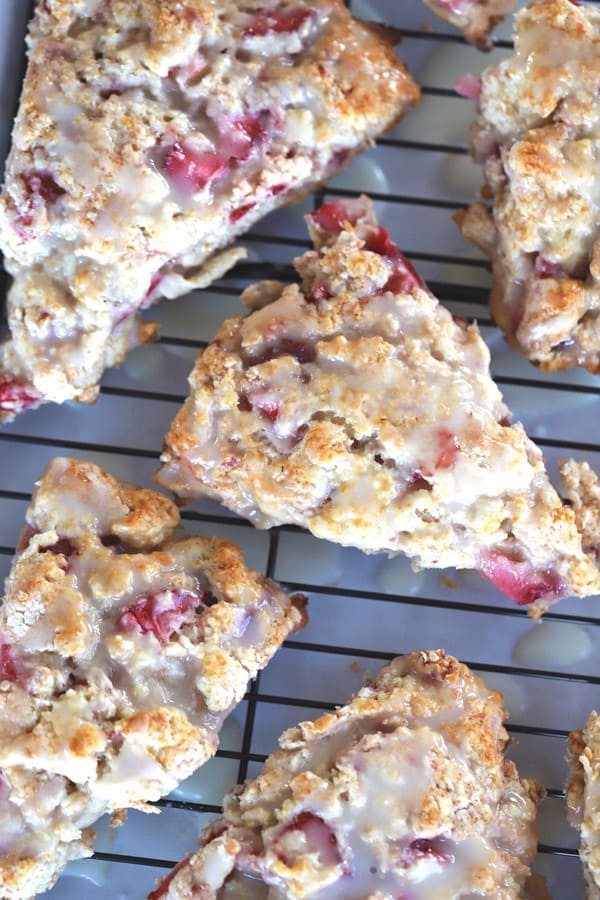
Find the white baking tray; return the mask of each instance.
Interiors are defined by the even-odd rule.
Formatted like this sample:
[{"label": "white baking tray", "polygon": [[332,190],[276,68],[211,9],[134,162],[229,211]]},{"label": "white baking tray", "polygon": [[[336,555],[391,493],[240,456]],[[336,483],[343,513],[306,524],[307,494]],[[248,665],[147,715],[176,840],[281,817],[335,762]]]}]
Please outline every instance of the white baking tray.
[{"label": "white baking tray", "polygon": [[[225,790],[246,774],[254,775],[284,728],[346,698],[389,657],[414,649],[442,647],[470,664],[505,695],[515,744],[510,751],[523,774],[541,779],[550,793],[540,810],[540,854],[534,868],[548,876],[554,897],[576,900],[583,895],[574,834],[565,823],[564,797],[566,732],[582,725],[594,704],[598,707],[600,624],[598,600],[562,601],[539,627],[474,573],[413,573],[406,561],[364,556],[287,528],[278,533],[259,532],[208,501],[183,514],[189,531],[222,535],[244,547],[250,564],[310,594],[310,623],[276,657],[225,726],[218,755],[168,800],[158,817],[133,812],[124,827],[113,832],[102,822],[98,831],[97,857],[72,864],[49,896],[58,899],[142,898],[171,862],[192,849],[201,826],[217,813]],[[515,415],[544,448],[552,475],[561,456],[574,455],[600,467],[600,382],[582,372],[546,376],[509,351],[491,322],[485,301],[489,277],[483,260],[463,241],[451,219],[451,211],[476,196],[481,174],[464,153],[473,104],[452,94],[452,85],[467,70],[475,73],[507,52],[510,24],[499,31],[500,46],[487,56],[478,53],[427,12],[417,0],[354,0],[354,11],[366,18],[379,19],[408,30],[400,53],[425,91],[421,106],[331,185],[331,189],[374,193],[381,220],[455,313],[478,318],[492,350],[493,370]],[[225,317],[239,312],[238,281],[230,280],[217,287],[155,308],[150,315],[161,322],[160,343],[136,351],[120,369],[108,372],[96,406],[50,406],[23,416],[0,433],[0,576],[5,577],[33,483],[51,456],[63,453],[95,461],[119,477],[150,486],[164,434],[186,391],[186,377],[201,343],[210,339]],[[30,4],[23,0],[0,0],[0,158],[4,158],[23,65],[23,37]],[[307,245],[302,215],[313,205],[311,200],[260,222],[248,242],[252,262],[286,264]]]}]

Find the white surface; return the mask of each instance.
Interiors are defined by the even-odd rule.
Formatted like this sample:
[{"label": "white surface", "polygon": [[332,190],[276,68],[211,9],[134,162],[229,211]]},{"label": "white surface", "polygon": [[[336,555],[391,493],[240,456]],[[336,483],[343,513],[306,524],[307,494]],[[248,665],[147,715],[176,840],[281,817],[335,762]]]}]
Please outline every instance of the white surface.
[{"label": "white surface", "polygon": [[[474,573],[446,573],[455,581],[441,580],[439,572],[414,574],[405,560],[387,560],[332,546],[306,535],[282,531],[275,561],[275,577],[309,587],[310,625],[272,663],[261,677],[250,751],[254,754],[271,753],[283,728],[317,713],[314,704],[342,703],[361,685],[366,672],[375,672],[387,656],[419,648],[442,647],[477,667],[489,683],[504,692],[518,744],[511,751],[525,775],[534,776],[558,792],[565,782],[565,731],[582,725],[590,709],[598,703],[599,618],[584,623],[569,618],[598,616],[597,601],[562,601],[540,636],[527,618]],[[173,338],[209,340],[225,316],[241,311],[236,294],[212,290],[157,307],[150,316],[159,319],[164,342],[135,352],[121,369],[105,376],[105,387],[130,391],[126,397],[104,392],[95,407],[49,407],[22,417],[0,435],[0,492],[0,575],[5,576],[32,484],[50,457],[63,452],[98,462],[117,476],[150,485],[163,437],[178,403],[135,396],[136,390],[183,395],[196,348],[177,346]],[[467,156],[436,150],[435,143],[464,146],[473,110],[470,100],[426,94],[420,107],[393,131],[392,137],[434,146],[418,150],[384,145],[372,149],[333,184],[357,190],[449,201],[458,206],[474,197],[481,176]],[[526,386],[502,385],[507,400],[533,437],[596,445],[576,452],[600,467],[600,401],[597,393],[574,393],[563,386],[597,386],[598,381],[582,372],[545,376],[508,350],[497,330],[487,324],[481,328],[493,351],[493,369],[497,376],[526,379]],[[427,278],[459,286],[488,285],[485,266],[467,264],[479,257],[461,238],[446,208],[385,200],[377,201],[379,217]],[[212,813],[165,808],[159,817],[133,813],[120,831],[99,828],[98,851],[174,861],[193,848],[199,829]],[[50,895],[57,900],[143,897],[161,870],[150,867],[95,859],[73,863]],[[406,38],[400,52],[421,84],[448,89],[464,71],[477,72],[507,51],[496,49],[487,57],[457,41],[441,42],[427,36]],[[247,710],[243,702],[222,734],[221,751],[234,751],[234,757],[218,756],[173,795],[175,800],[218,805],[226,788],[236,781]],[[7,146],[9,122],[21,56],[26,0],[0,0],[1,153]],[[251,258],[288,263],[308,240],[301,215],[310,205],[306,203],[261,222],[251,243]],[[257,532],[208,501],[194,507],[195,511],[218,517],[218,521],[187,520],[190,531],[220,534],[244,546],[251,565],[266,569],[270,535]],[[437,34],[450,32],[415,0],[375,0],[354,3],[356,11],[413,30],[428,22]],[[535,868],[549,875],[554,897],[576,900],[582,896],[577,858],[542,853]],[[540,839],[543,844],[566,848],[576,847],[576,835],[566,826],[563,800],[551,797],[540,810]],[[457,313],[489,319],[487,309],[465,301],[449,304]],[[544,444],[551,471],[568,450]],[[289,245],[269,241],[269,234],[292,239]],[[44,442],[29,443],[23,438],[34,435]],[[248,773],[256,773],[260,763],[252,761]],[[424,261],[419,254],[432,254],[437,258]]]}]

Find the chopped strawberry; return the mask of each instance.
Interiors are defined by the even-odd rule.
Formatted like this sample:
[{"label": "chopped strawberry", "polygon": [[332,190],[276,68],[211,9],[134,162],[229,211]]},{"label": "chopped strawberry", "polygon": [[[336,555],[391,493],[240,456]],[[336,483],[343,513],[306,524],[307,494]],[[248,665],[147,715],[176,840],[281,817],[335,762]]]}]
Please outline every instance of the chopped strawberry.
[{"label": "chopped strawberry", "polygon": [[212,181],[221,177],[228,170],[227,162],[222,156],[213,151],[200,151],[193,149],[189,146],[176,141],[168,151],[163,162],[163,167],[168,176],[178,185],[189,190],[199,191]]},{"label": "chopped strawberry", "polygon": [[49,552],[55,555],[63,555],[67,557],[77,554],[77,549],[70,539],[66,538],[61,538],[51,545],[40,547],[40,552]]},{"label": "chopped strawberry", "polygon": [[562,265],[538,254],[535,259],[535,269],[540,278],[558,278],[566,274]]},{"label": "chopped strawberry", "polygon": [[27,197],[41,197],[48,204],[53,204],[66,192],[55,180],[52,174],[47,171],[41,171],[21,175],[24,185]]},{"label": "chopped strawberry", "polygon": [[306,302],[317,305],[321,302],[328,299],[332,296],[326,284],[322,282],[315,282],[305,295]]},{"label": "chopped strawberry", "polygon": [[285,837],[292,832],[302,832],[307,846],[303,852],[316,853],[322,866],[339,866],[343,861],[335,834],[331,827],[320,817],[309,811],[305,811],[300,813],[281,831],[273,845],[274,850],[285,865],[292,866],[294,858],[294,850],[286,847]]},{"label": "chopped strawberry", "polygon": [[141,308],[143,308],[154,299],[154,294],[156,290],[165,277],[165,273],[164,270],[160,270],[151,277],[149,286],[147,291],[141,304]]},{"label": "chopped strawberry", "polygon": [[185,64],[172,67],[168,72],[168,76],[175,80],[180,80],[188,84],[198,78],[198,76],[205,72],[208,67],[208,62],[204,56],[198,52]]},{"label": "chopped strawberry", "polygon": [[256,205],[257,201],[253,201],[234,210],[230,214],[230,222],[234,223],[238,221],[242,218],[253,209]]},{"label": "chopped strawberry", "polygon": [[0,682],[7,681],[17,683],[18,679],[17,664],[12,652],[11,646],[0,636]]},{"label": "chopped strawberry", "polygon": [[276,402],[269,399],[261,393],[257,393],[249,398],[252,408],[258,411],[263,418],[272,423],[276,421],[280,413],[280,406]]},{"label": "chopped strawberry", "polygon": [[411,264],[391,239],[388,230],[381,226],[377,226],[369,235],[365,243],[365,249],[385,257],[393,266],[393,273],[378,293],[386,293],[390,292],[395,294],[409,292],[416,287],[425,288],[424,283]]},{"label": "chopped strawberry", "polygon": [[448,852],[445,845],[444,839],[439,837],[431,839],[420,838],[415,840],[401,849],[399,860],[399,864],[404,868],[408,868],[417,861],[423,859],[435,859],[444,864],[449,864],[454,863],[455,859],[454,854]]},{"label": "chopped strawberry", "polygon": [[338,233],[343,230],[345,223],[356,224],[358,214],[360,214],[357,206],[340,200],[334,200],[323,205],[318,209],[311,213],[311,218],[324,232]]},{"label": "chopped strawberry", "polygon": [[270,344],[263,348],[262,352],[251,359],[251,365],[258,365],[276,358],[288,355],[293,357],[302,363],[314,361],[315,355],[315,346],[309,341],[302,341],[284,337],[275,340]]},{"label": "chopped strawberry", "polygon": [[42,400],[42,395],[31,385],[17,379],[14,379],[7,375],[0,376],[0,413],[19,413],[31,408],[38,406]]},{"label": "chopped strawberry", "polygon": [[40,532],[38,528],[27,523],[23,527],[21,531],[16,549],[16,553],[21,553],[28,547],[32,537]]},{"label": "chopped strawberry", "polygon": [[439,454],[436,460],[435,469],[447,469],[452,468],[460,451],[460,447],[455,436],[447,429],[442,427],[437,430],[437,437],[439,448]]},{"label": "chopped strawberry", "polygon": [[244,34],[245,37],[265,36],[270,33],[289,33],[298,30],[306,20],[312,16],[312,11],[305,7],[300,6],[289,9],[274,9],[260,11],[247,28]]},{"label": "chopped strawberry", "polygon": [[162,590],[153,595],[141,599],[131,608],[122,613],[118,621],[118,626],[127,631],[136,630],[144,634],[149,633],[153,634],[161,644],[165,645],[174,633],[179,631],[184,624],[193,622],[199,609],[205,609],[204,595],[182,590]]},{"label": "chopped strawberry", "polygon": [[243,116],[221,121],[220,126],[219,150],[225,158],[231,158],[242,162],[248,159],[254,147],[264,142],[267,135],[267,130],[270,114],[267,109],[256,113],[249,113]]},{"label": "chopped strawberry", "polygon": [[566,594],[566,588],[558,573],[554,569],[536,570],[527,560],[519,560],[497,550],[490,550],[483,555],[480,561],[480,571],[482,575],[508,597],[520,605],[527,605],[539,599],[556,599]]},{"label": "chopped strawberry", "polygon": [[481,82],[476,76],[471,73],[466,73],[457,80],[454,86],[456,93],[465,98],[477,101],[480,97],[481,93]]}]

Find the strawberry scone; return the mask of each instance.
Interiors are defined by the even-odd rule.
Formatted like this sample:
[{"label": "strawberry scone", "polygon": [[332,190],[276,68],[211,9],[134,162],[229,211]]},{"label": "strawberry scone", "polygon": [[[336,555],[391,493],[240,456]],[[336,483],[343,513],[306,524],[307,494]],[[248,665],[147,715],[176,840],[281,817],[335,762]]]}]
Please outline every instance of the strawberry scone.
[{"label": "strawberry scone", "polygon": [[466,38],[482,50],[489,50],[491,46],[491,35],[495,27],[515,8],[517,0],[423,0],[426,6],[441,19],[446,21],[463,31]]},{"label": "strawberry scone", "polygon": [[571,733],[569,737],[569,761],[571,768],[571,776],[567,788],[567,805],[571,824],[581,832],[580,853],[586,887],[585,900],[598,900],[600,896],[600,718],[595,711],[590,715],[585,729]]},{"label": "strawberry scone", "polygon": [[482,74],[479,114],[473,128],[472,154],[482,164],[485,178],[484,199],[456,215],[464,236],[488,254],[493,266],[492,313],[512,346],[548,371],[582,366],[593,372],[600,372],[600,240],[598,210],[600,191],[600,6],[565,0],[535,0],[516,17],[514,54]]},{"label": "strawberry scone", "polygon": [[260,775],[226,795],[223,818],[211,823],[201,835],[201,849],[181,864],[149,897],[170,900],[232,898],[282,900],[339,898],[345,900],[450,900],[469,897],[521,898],[536,848],[536,803],[542,791],[535,783],[520,779],[514,764],[502,755],[508,742],[501,694],[491,690],[465,666],[441,651],[413,653],[390,663],[344,707],[286,731],[280,739],[281,750],[268,758]]},{"label": "strawberry scone", "polygon": [[133,808],[155,812],[146,802],[161,798],[215,753],[222,722],[244,694],[248,682],[304,620],[303,598],[289,598],[276,584],[245,568],[241,551],[225,541],[201,537],[173,540],[179,516],[175,506],[163,495],[118,482],[93,464],[58,458],[50,463],[34,494],[0,614],[0,897],[25,899],[49,888],[70,859],[92,854],[93,824],[101,815]]},{"label": "strawberry scone", "polygon": [[191,395],[177,415],[166,440],[158,482],[185,500],[203,495],[214,498],[260,527],[292,522],[321,537],[371,553],[408,554],[418,567],[476,568],[497,587],[536,616],[561,596],[600,593],[600,572],[584,552],[572,509],[565,507],[547,477],[540,451],[528,438],[521,424],[509,425],[509,412],[489,372],[489,352],[476,327],[456,319],[442,307],[375,219],[370,201],[330,202],[306,218],[316,248],[294,261],[303,284],[263,283],[248,289],[241,298],[257,310],[225,322],[215,339],[199,357],[190,378]]},{"label": "strawberry scone", "polygon": [[0,420],[48,401],[94,401],[103,369],[119,362],[130,348],[153,337],[155,325],[142,320],[138,312],[162,296],[172,298],[212,282],[244,254],[240,249],[221,250],[269,211],[308,192],[338,170],[418,100],[418,89],[396,56],[386,29],[353,21],[342,0],[276,0],[275,4],[258,0],[39,0],[28,38],[29,61],[0,203],[0,247],[13,280],[8,299],[9,336],[0,346]]}]

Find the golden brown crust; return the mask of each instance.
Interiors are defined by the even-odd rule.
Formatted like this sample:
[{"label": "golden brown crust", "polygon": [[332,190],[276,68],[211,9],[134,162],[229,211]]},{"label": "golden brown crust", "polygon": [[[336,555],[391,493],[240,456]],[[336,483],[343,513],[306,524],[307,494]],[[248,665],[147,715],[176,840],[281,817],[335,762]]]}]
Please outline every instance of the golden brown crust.
[{"label": "golden brown crust", "polygon": [[94,400],[103,369],[120,361],[131,347],[152,337],[155,326],[141,323],[138,311],[161,296],[174,297],[211,283],[244,254],[240,249],[220,250],[267,212],[308,192],[342,167],[417,101],[419,91],[382,32],[352,19],[342,0],[319,0],[311,5],[285,0],[265,13],[264,3],[162,0],[81,4],[75,0],[40,1],[29,35],[30,59],[0,206],[0,238],[7,266],[14,277],[8,303],[10,338],[0,346],[0,419],[47,401]]},{"label": "golden brown crust", "polygon": [[566,798],[570,823],[581,832],[580,853],[586,887],[586,900],[597,900],[600,896],[600,718],[597,713],[592,712],[584,729],[570,733],[568,743],[568,759],[570,767],[570,776],[566,791]]},{"label": "golden brown crust", "polygon": [[[537,616],[560,595],[600,592],[600,572],[583,552],[573,510],[563,504],[547,478],[541,454],[519,424],[509,426],[509,412],[489,373],[489,353],[475,326],[458,323],[434,298],[375,219],[365,198],[350,202],[334,201],[308,217],[316,248],[295,261],[303,285],[269,282],[246,289],[241,299],[252,312],[225,322],[212,343],[199,356],[190,377],[191,393],[168,432],[157,481],[185,500],[199,495],[213,497],[262,528],[284,523],[308,528],[315,535],[370,552],[407,553],[419,567],[477,568],[503,591]],[[328,233],[319,223],[334,227]]]},{"label": "golden brown crust", "polygon": [[457,3],[452,0],[422,0],[425,4],[440,18],[460,29],[468,40],[482,50],[491,50],[491,36],[495,28],[512,12],[516,5],[516,0],[463,0]]},{"label": "golden brown crust", "polygon": [[511,344],[529,357],[531,361],[549,371],[581,365],[593,372],[600,372],[600,242],[598,236],[598,155],[600,144],[600,12],[593,4],[576,4],[566,0],[534,0],[515,17],[515,54],[484,72],[477,120],[473,127],[472,155],[483,165],[486,184],[483,192],[486,203],[478,202],[456,217],[464,236],[490,256],[493,266],[494,283],[491,299],[492,312]]},{"label": "golden brown crust", "polygon": [[441,651],[412,653],[389,664],[345,706],[288,730],[280,738],[281,751],[271,754],[258,777],[231,791],[225,799],[224,818],[208,826],[201,838],[201,849],[178,868],[150,897],[183,900],[193,897],[216,898],[223,883],[232,899],[248,897],[250,875],[269,889],[269,896],[289,900],[325,896],[348,896],[387,900],[409,887],[411,899],[426,900],[442,877],[448,900],[472,894],[504,900],[523,897],[531,860],[536,850],[535,809],[543,793],[535,783],[520,779],[513,763],[502,756],[508,737],[503,725],[502,695],[488,689],[469,669]]},{"label": "golden brown crust", "polygon": [[289,633],[306,621],[301,598],[288,598],[275,583],[247,570],[240,549],[222,540],[199,537],[174,540],[179,518],[175,505],[156,492],[121,483],[91,463],[58,458],[52,461],[36,488],[16,559],[7,582],[0,623],[0,754],[2,761],[0,796],[5,851],[0,862],[0,895],[7,898],[28,897],[50,886],[69,859],[91,853],[91,831],[86,826],[100,816],[130,807],[151,811],[148,802],[160,798],[214,754],[222,721],[244,695],[248,680],[265,665]]}]

